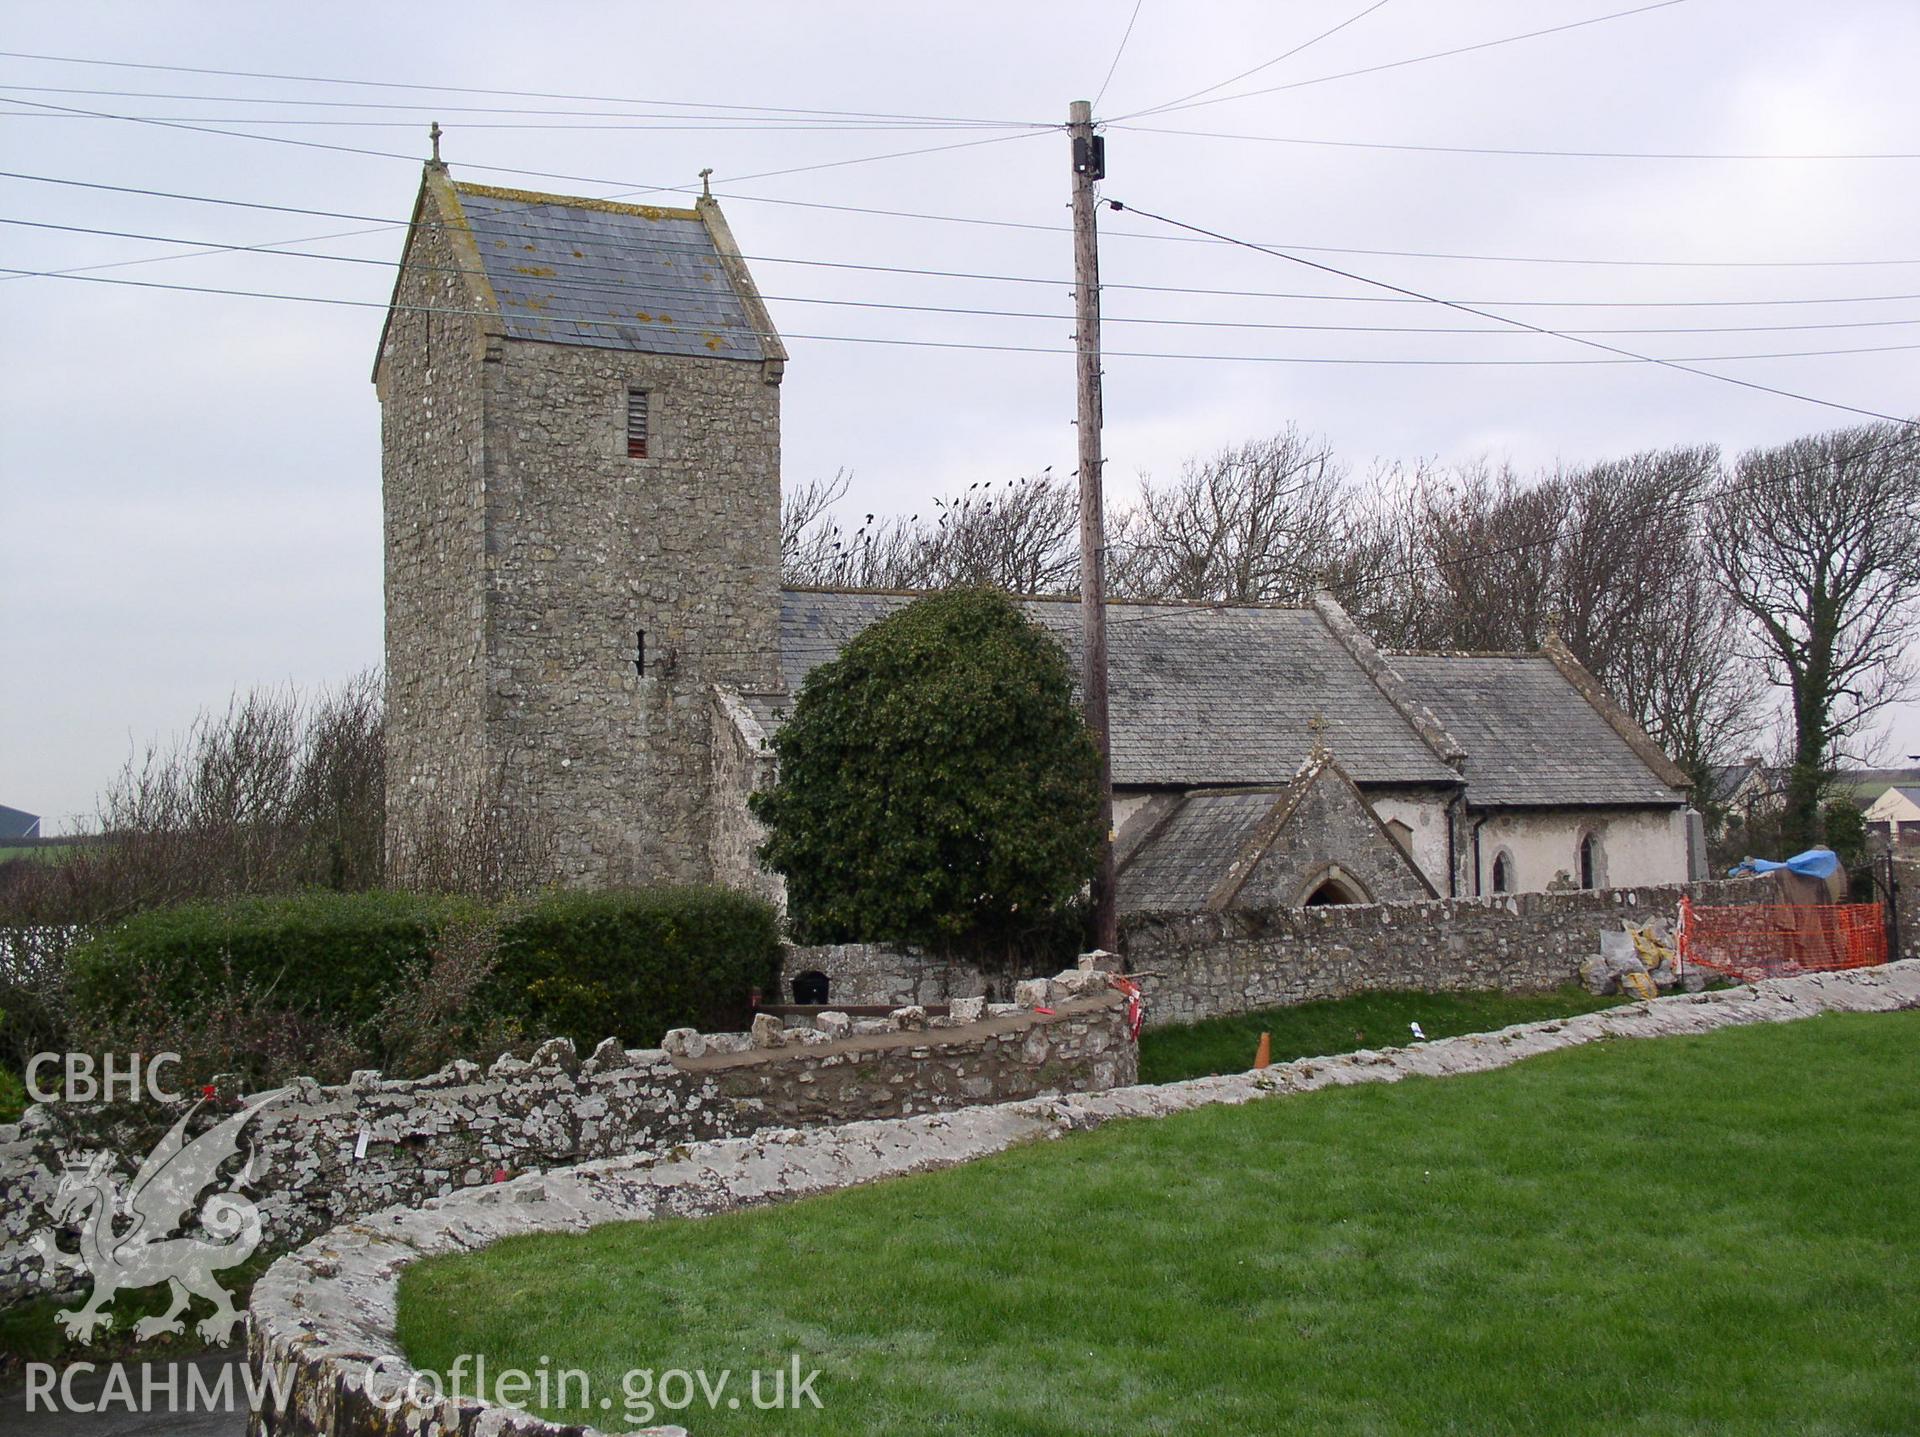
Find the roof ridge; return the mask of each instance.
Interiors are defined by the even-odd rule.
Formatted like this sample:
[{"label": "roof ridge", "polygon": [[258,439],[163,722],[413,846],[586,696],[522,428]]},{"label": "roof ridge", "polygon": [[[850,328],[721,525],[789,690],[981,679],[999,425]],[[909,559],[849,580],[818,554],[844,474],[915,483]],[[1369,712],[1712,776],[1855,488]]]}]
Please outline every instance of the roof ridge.
[{"label": "roof ridge", "polygon": [[[1313,612],[1308,606],[1251,603],[1253,602],[1138,597],[1108,594],[1103,601],[1107,606],[1162,607],[1195,611],[1295,613]],[[941,588],[901,588],[797,584],[783,583],[780,591],[788,593],[920,598],[949,592],[958,585]],[[1081,603],[1078,593],[1019,593],[1003,590],[1007,597],[1017,602]]]},{"label": "roof ridge", "polygon": [[1546,657],[1539,651],[1489,650],[1395,649],[1381,651],[1388,658],[1472,658],[1511,659],[1542,659]]},{"label": "roof ridge", "polygon": [[449,179],[456,192],[528,205],[552,205],[631,215],[648,219],[666,219],[697,220],[702,217],[697,209],[649,205],[486,185]]}]

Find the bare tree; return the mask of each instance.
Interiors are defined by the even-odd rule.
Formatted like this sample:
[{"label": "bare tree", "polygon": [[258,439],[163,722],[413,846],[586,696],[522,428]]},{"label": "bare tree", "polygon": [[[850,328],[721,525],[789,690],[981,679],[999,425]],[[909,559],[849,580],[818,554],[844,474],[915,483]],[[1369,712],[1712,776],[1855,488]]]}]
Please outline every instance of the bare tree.
[{"label": "bare tree", "polygon": [[801,486],[783,501],[783,573],[787,583],[822,587],[932,589],[968,584],[990,585],[1014,593],[1054,593],[1071,589],[1077,582],[1077,491],[1043,473],[1007,481],[977,481],[955,497],[933,499],[928,513],[880,518],[868,513],[858,527],[848,533],[831,511],[847,493],[845,474]]},{"label": "bare tree", "polygon": [[1352,491],[1343,519],[1341,543],[1325,567],[1327,587],[1369,635],[1384,648],[1417,650],[1441,647],[1445,643],[1438,571],[1432,558],[1424,515],[1427,494],[1436,480],[1424,465],[1408,474],[1397,468],[1375,470],[1365,488]]},{"label": "bare tree", "polygon": [[1137,506],[1117,523],[1113,576],[1115,591],[1150,598],[1209,599],[1254,603],[1297,601],[1321,587],[1325,570],[1339,552],[1347,497],[1343,471],[1326,444],[1291,427],[1277,435],[1220,451],[1207,459],[1188,462],[1178,480],[1162,487],[1145,480]]},{"label": "bare tree", "polygon": [[1418,520],[1435,577],[1430,629],[1441,638],[1441,647],[1482,651],[1517,651],[1538,648],[1556,617],[1552,575],[1569,502],[1564,486],[1549,481],[1528,485],[1510,468],[1495,470],[1481,462],[1449,475],[1431,473],[1419,499]]},{"label": "bare tree", "polygon": [[1746,453],[1714,492],[1706,545],[1719,579],[1750,625],[1754,652],[1771,683],[1787,691],[1794,736],[1784,826],[1786,841],[1799,846],[1819,840],[1821,796],[1836,755],[1865,740],[1875,714],[1911,691],[1915,673],[1909,648],[1920,633],[1920,430],[1888,423],[1837,430]]}]

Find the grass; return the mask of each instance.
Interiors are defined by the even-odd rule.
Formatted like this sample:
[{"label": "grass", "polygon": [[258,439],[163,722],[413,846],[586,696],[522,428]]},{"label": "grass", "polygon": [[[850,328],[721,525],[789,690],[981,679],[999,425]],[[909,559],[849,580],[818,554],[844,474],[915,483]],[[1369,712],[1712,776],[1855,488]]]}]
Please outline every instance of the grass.
[{"label": "grass", "polygon": [[0,864],[15,859],[49,862],[61,862],[77,850],[78,845],[56,845],[36,844],[32,845],[0,845]]},{"label": "grass", "polygon": [[521,1239],[408,1269],[400,1287],[400,1330],[413,1362],[446,1373],[457,1353],[484,1353],[491,1370],[583,1367],[614,1412],[546,1411],[547,1416],[619,1429],[622,1375],[633,1369],[759,1369],[819,1367],[823,1411],[769,1415],[742,1408],[658,1413],[703,1437],[751,1432],[1039,1434],[1154,1433],[1910,1433],[1920,1429],[1920,1182],[1920,1014],[1834,1016],[1688,1038],[1591,1044],[1478,1076],[1345,1088],[1102,1128],[940,1172],[712,1219],[611,1225],[585,1234]]},{"label": "grass", "polygon": [[1348,1052],[1362,1048],[1403,1045],[1413,1041],[1410,1023],[1419,1022],[1428,1039],[1490,1031],[1517,1023],[1572,1016],[1630,1001],[1621,997],[1597,997],[1574,985],[1542,994],[1377,992],[1149,1030],[1141,1039],[1140,1082],[1161,1083],[1195,1077],[1246,1071],[1251,1068],[1261,1032],[1271,1032],[1273,1062]]},{"label": "grass", "polygon": [[27,1097],[22,1077],[4,1065],[0,1065],[0,1124],[10,1124],[18,1121],[27,1106]]}]

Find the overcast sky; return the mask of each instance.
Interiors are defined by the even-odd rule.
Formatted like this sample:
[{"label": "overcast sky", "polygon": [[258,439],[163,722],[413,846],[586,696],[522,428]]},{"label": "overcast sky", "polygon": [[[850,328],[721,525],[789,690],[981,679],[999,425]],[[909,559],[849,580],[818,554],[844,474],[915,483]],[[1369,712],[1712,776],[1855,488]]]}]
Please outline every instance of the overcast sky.
[{"label": "overcast sky", "polygon": [[[1109,120],[1107,196],[1448,299],[1581,305],[1507,310],[1541,325],[1590,329],[1813,328],[1595,336],[1664,358],[1875,349],[1705,366],[1872,411],[1912,413],[1920,346],[1920,160],[1517,157],[1366,145],[1742,155],[1920,152],[1920,7],[1907,0],[1688,0],[1572,30],[1358,75],[1344,73],[1606,14],[1632,0],[1353,0],[1212,4],[1149,0],[1133,3],[974,4],[61,5],[10,8],[0,39],[0,64],[6,171],[329,213],[317,216],[0,178],[0,217],[220,245],[283,245],[372,263],[187,250],[190,246],[0,225],[0,265],[29,271],[90,266],[93,278],[334,298],[311,304],[45,278],[0,278],[0,533],[4,533],[0,802],[47,815],[49,831],[82,814],[132,750],[255,684],[329,684],[382,659],[379,415],[369,368],[432,117],[456,178],[595,196],[713,183],[793,354],[783,392],[786,483],[850,471],[849,512],[910,510],[976,480],[1074,466],[1066,140],[1052,126],[1082,97]],[[1856,416],[1647,365],[1550,363],[1605,358],[1564,340],[1510,333],[1348,332],[1286,326],[1484,327],[1477,321],[1123,215],[1103,214],[1110,498],[1196,454],[1299,423],[1353,464],[1492,456],[1530,467],[1702,441],[1733,451],[1856,420]],[[297,145],[33,108],[23,101],[299,140]],[[1030,284],[803,265],[799,260],[1024,277]],[[1920,709],[1900,712],[1884,754],[1920,752]],[[1032,313],[1037,319],[802,302],[808,299]],[[101,65],[104,60],[305,77],[254,78]],[[1203,101],[1286,85],[1274,92],[1123,119],[1205,89]],[[1255,291],[1260,298],[1126,290],[1127,285]],[[1350,360],[1538,360],[1500,367]],[[855,335],[1015,351],[844,342]],[[1230,86],[1209,88],[1351,22]],[[351,87],[324,78],[468,90]]]}]

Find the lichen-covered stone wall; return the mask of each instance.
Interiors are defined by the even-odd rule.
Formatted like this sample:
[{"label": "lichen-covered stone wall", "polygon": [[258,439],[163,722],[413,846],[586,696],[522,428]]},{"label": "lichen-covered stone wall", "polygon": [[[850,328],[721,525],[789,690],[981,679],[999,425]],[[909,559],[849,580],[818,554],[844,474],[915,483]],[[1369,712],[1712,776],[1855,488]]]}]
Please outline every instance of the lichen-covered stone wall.
[{"label": "lichen-covered stone wall", "polygon": [[[716,682],[764,688],[778,681],[776,635],[779,582],[779,392],[762,363],[508,341],[502,362],[489,366],[485,422],[489,747],[504,762],[507,803],[514,815],[554,836],[568,881],[601,884],[708,879],[711,686]],[[624,417],[630,388],[648,391],[649,457],[627,458]],[[634,662],[638,630],[646,630],[647,672],[639,675]]]},{"label": "lichen-covered stone wall", "polygon": [[[946,1168],[1030,1142],[1059,1138],[1119,1119],[1157,1118],[1209,1105],[1271,1100],[1330,1087],[1482,1072],[1590,1042],[1697,1034],[1758,1023],[1796,1021],[1829,1012],[1891,1012],[1920,1006],[1920,964],[1775,980],[1754,986],[1626,1005],[1608,1011],[1416,1045],[1302,1060],[1248,1073],[794,1132],[784,1130],[699,1144],[683,1150],[589,1164],[432,1201],[422,1210],[391,1209],[337,1230],[275,1264],[253,1288],[248,1315],[248,1357],[267,1405],[250,1417],[250,1437],[479,1437],[599,1437],[600,1427],[556,1424],[424,1381],[400,1358],[397,1301],[401,1273],[414,1262],[532,1233],[579,1233],[604,1223],[693,1218],[820,1194],[910,1173]],[[582,1413],[587,1420],[619,1421],[619,1414]]]},{"label": "lichen-covered stone wall", "polygon": [[1765,883],[1735,880],[1701,885],[1611,889],[1315,908],[1260,908],[1220,913],[1131,915],[1122,922],[1121,947],[1147,998],[1147,1024],[1155,1026],[1384,989],[1435,991],[1546,990],[1577,980],[1580,963],[1598,953],[1600,932],[1655,917],[1676,918],[1680,896],[1691,891],[1697,903],[1773,902],[1778,893]]},{"label": "lichen-covered stone wall", "polygon": [[778,766],[765,731],[736,690],[715,684],[711,698],[708,860],[712,882],[766,898],[784,916],[786,904],[785,884],[781,876],[761,866],[757,852],[768,834],[747,806],[751,794],[773,786]]},{"label": "lichen-covered stone wall", "polygon": [[486,785],[485,687],[483,400],[480,376],[488,343],[459,275],[463,263],[433,210],[431,197],[423,197],[428,206],[412,233],[377,367],[382,423],[384,533],[386,815],[390,851],[400,856],[437,807],[457,811],[474,802]]},{"label": "lichen-covered stone wall", "polygon": [[[1126,1031],[1124,1004],[1104,973],[1085,969],[1022,985],[1017,1004],[959,1003],[952,1014],[931,1018],[918,1006],[867,1020],[831,1012],[790,1026],[763,1014],[750,1034],[669,1033],[663,1049],[627,1051],[610,1038],[583,1061],[565,1039],[546,1042],[527,1060],[505,1055],[489,1067],[459,1061],[424,1079],[391,1082],[369,1071],[338,1087],[302,1080],[261,1111],[247,1132],[257,1176],[245,1191],[260,1210],[267,1248],[292,1246],[340,1222],[395,1203],[409,1205],[549,1167],[750,1133],[767,1126],[804,1126],[915,1113],[1052,1092],[1087,1091],[1135,1081],[1138,1051]],[[103,1149],[117,1152],[117,1170],[127,1178],[179,1111],[158,1108],[134,1128],[87,1104],[31,1108],[18,1125],[0,1126],[0,1303],[71,1285],[75,1274],[54,1271],[43,1252],[50,1204],[65,1167]],[[225,1094],[199,1114],[208,1125],[252,1100]]]}]

